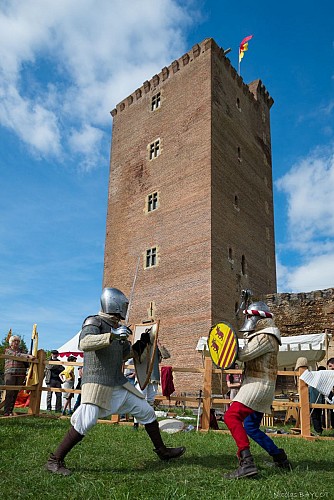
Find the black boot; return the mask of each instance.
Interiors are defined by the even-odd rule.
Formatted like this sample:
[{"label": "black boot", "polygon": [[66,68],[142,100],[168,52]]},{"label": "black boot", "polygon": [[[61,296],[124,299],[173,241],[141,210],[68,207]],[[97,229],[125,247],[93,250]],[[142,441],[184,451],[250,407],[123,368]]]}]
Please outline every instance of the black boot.
[{"label": "black boot", "polygon": [[290,463],[284,450],[283,449],[279,449],[279,453],[272,456],[274,461],[275,466],[280,468],[288,470],[292,470],[291,464]]},{"label": "black boot", "polygon": [[230,473],[225,474],[224,477],[226,479],[239,479],[245,477],[250,477],[256,475],[258,471],[254,463],[254,461],[249,449],[247,449],[240,452],[239,463],[239,468],[234,471]]},{"label": "black boot", "polygon": [[157,420],[156,420],[151,423],[145,425],[145,429],[155,447],[154,451],[155,451],[161,460],[167,460],[180,457],[186,451],[185,447],[172,448],[168,448],[164,445]]},{"label": "black boot", "polygon": [[71,474],[70,470],[65,467],[64,459],[68,452],[77,444],[82,440],[84,436],[80,434],[72,427],[65,436],[63,440],[58,447],[54,454],[52,454],[46,464],[46,469],[54,473],[60,474],[66,476]]}]

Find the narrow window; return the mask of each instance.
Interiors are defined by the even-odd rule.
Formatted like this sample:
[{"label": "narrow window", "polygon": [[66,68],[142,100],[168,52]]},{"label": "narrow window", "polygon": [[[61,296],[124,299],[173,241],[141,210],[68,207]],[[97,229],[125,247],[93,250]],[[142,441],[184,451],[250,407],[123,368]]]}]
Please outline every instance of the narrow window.
[{"label": "narrow window", "polygon": [[234,198],[234,204],[235,208],[239,208],[239,200],[237,195],[235,195]]},{"label": "narrow window", "polygon": [[158,93],[152,96],[151,105],[151,111],[153,111],[157,109],[161,106],[161,94],[159,91]]},{"label": "narrow window", "polygon": [[157,251],[156,247],[155,247],[148,249],[146,252],[146,258],[145,267],[147,268],[155,266],[157,262]]},{"label": "narrow window", "polygon": [[240,100],[238,97],[236,101],[236,106],[239,111],[241,112]]},{"label": "narrow window", "polygon": [[150,144],[149,149],[149,159],[151,160],[159,156],[160,154],[160,139],[157,140]]},{"label": "narrow window", "polygon": [[228,251],[228,257],[229,261],[232,261],[233,259],[233,253],[232,248],[229,248]]},{"label": "narrow window", "polygon": [[241,149],[239,146],[237,149],[238,157],[238,161],[241,162]]},{"label": "narrow window", "polygon": [[154,192],[154,193],[148,195],[147,200],[147,211],[150,212],[156,210],[158,207],[158,192]]}]

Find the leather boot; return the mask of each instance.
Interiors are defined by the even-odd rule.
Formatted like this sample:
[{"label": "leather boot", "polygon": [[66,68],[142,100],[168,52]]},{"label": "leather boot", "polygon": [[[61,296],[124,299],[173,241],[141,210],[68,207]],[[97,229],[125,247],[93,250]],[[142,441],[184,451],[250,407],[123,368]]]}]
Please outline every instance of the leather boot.
[{"label": "leather boot", "polygon": [[67,468],[66,469],[65,462],[62,460],[58,459],[55,455],[51,454],[45,466],[48,471],[65,476],[71,475],[71,471]]},{"label": "leather boot", "polygon": [[239,468],[234,471],[230,473],[225,474],[224,477],[226,479],[240,479],[246,477],[250,477],[256,475],[258,471],[254,463],[254,461],[249,449],[246,449],[240,452],[239,463]]},{"label": "leather boot", "polygon": [[65,465],[64,458],[72,448],[82,440],[84,436],[77,432],[72,426],[58,447],[54,454],[51,454],[45,466],[48,471],[66,476],[71,474],[71,472]]},{"label": "leather boot", "polygon": [[164,445],[157,420],[153,422],[145,425],[145,429],[155,447],[154,452],[158,455],[161,460],[168,460],[180,457],[182,455],[183,455],[186,449],[185,447],[172,448],[168,448]]},{"label": "leather boot", "polygon": [[280,468],[288,470],[292,470],[292,468],[287,456],[284,450],[283,449],[279,449],[279,453],[272,456],[274,461],[275,466]]}]

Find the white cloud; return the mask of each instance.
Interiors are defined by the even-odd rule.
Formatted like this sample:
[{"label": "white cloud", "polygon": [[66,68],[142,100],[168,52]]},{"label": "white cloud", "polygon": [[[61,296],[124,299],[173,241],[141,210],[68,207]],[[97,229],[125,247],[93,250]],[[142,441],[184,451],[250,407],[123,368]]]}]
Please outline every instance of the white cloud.
[{"label": "white cloud", "polygon": [[38,100],[33,101],[27,98],[22,97],[14,86],[9,85],[5,88],[0,89],[0,116],[1,124],[14,131],[21,137],[21,139],[33,147],[40,152],[46,154],[58,154],[60,147],[60,132],[58,126],[57,118],[54,112],[45,108]]},{"label": "white cloud", "polygon": [[331,253],[323,255],[316,256],[298,267],[294,267],[288,268],[284,266],[278,265],[277,269],[279,274],[278,287],[279,291],[284,292],[290,291],[295,292],[307,292],[309,291],[330,288],[334,286],[334,253]]},{"label": "white cloud", "polygon": [[[277,265],[278,287],[280,291],[292,292],[306,291],[326,288],[334,286],[334,146],[329,146],[325,148],[318,148],[308,157],[302,159],[291,167],[290,171],[276,182],[277,188],[285,194],[287,199],[287,241],[285,245],[280,245]],[[290,258],[284,259],[290,263],[285,267],[280,264],[281,254],[290,254]]]},{"label": "white cloud", "polygon": [[[0,82],[0,124],[11,129],[24,141],[43,154],[58,153],[64,144],[68,128],[77,129],[78,137],[84,127],[105,127],[111,122],[109,111],[121,100],[186,49],[183,31],[191,20],[186,1],[182,6],[175,0],[135,0],[128,2],[121,0],[81,0],[75,3],[64,0],[33,0],[2,2],[0,9]],[[91,144],[93,152],[97,142],[93,140]],[[70,142],[75,143],[75,131]]]},{"label": "white cloud", "polygon": [[289,291],[288,284],[289,269],[280,262],[278,258],[276,260],[276,268],[277,282],[277,286],[278,292],[286,292],[288,289]]},{"label": "white cloud", "polygon": [[288,207],[288,225],[290,236],[290,244],[294,247],[312,251],[311,244],[316,240],[322,237],[330,238],[334,237],[334,199],[333,195],[334,187],[334,148],[329,148],[325,150],[319,149],[313,152],[311,156],[301,160],[285,175],[276,182],[277,188],[285,193],[287,197]]},{"label": "white cloud", "polygon": [[80,155],[83,159],[80,164],[82,170],[90,170],[96,163],[99,157],[100,146],[103,138],[103,133],[100,129],[91,126],[87,124],[83,124],[82,128],[80,130],[74,129],[71,130],[68,140],[71,151]]},{"label": "white cloud", "polygon": [[69,142],[71,146],[72,150],[76,152],[87,153],[96,147],[97,144],[100,143],[103,134],[102,131],[96,128],[86,124],[84,124],[81,130],[73,130],[69,138]]}]

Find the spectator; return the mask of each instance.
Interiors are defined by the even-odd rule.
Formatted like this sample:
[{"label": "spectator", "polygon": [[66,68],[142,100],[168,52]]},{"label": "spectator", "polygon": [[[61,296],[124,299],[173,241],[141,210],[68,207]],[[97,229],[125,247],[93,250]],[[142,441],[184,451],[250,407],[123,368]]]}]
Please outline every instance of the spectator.
[{"label": "spectator", "polygon": [[[229,389],[229,397],[232,401],[238,392],[242,382],[242,375],[240,374],[227,374],[226,379],[227,386]],[[234,363],[233,368],[234,369],[239,369],[238,363]]]},{"label": "spectator", "polygon": [[[27,361],[36,359],[35,357],[26,353],[24,353],[20,347],[21,338],[15,335],[10,337],[9,342],[9,348],[5,349],[5,354],[22,358],[22,361],[9,359],[5,359],[5,368],[4,372],[5,378],[5,385],[14,385],[21,386],[24,382],[28,365]],[[4,405],[4,415],[8,416],[12,415],[16,399],[18,395],[19,389],[17,390],[6,390],[6,393]]]},{"label": "spectator", "polygon": [[[311,408],[311,419],[314,430],[317,435],[321,435],[323,431],[322,422],[323,408]],[[325,402],[324,396],[319,392],[316,388],[309,386],[309,402],[312,404],[324,404]],[[325,370],[325,367],[319,366],[317,371]]]},{"label": "spectator", "polygon": [[[81,384],[83,371],[83,367],[81,365],[78,369],[78,380],[77,384],[75,388],[77,390],[81,390]],[[77,397],[73,410],[73,414],[74,413],[81,403],[81,392]]]},{"label": "spectator", "polygon": [[[149,382],[145,388],[141,389],[138,381],[136,380],[135,386],[145,397],[150,406],[154,407],[155,397],[158,391],[158,387],[160,383],[160,374],[159,365],[163,359],[167,359],[171,357],[169,352],[164,346],[161,345],[157,346],[154,358],[154,362],[152,371],[151,376]],[[134,430],[138,429],[139,425],[135,417],[134,420]]]},{"label": "spectator", "polygon": [[133,358],[131,358],[125,362],[125,366],[124,373],[125,376],[132,385],[135,385],[136,381],[135,369],[127,367],[134,364],[134,362]]},{"label": "spectator", "polygon": [[[64,366],[60,365],[54,365],[48,364],[45,369],[45,381],[48,388],[55,388],[60,389],[62,382],[59,375],[64,370]],[[56,392],[55,394],[56,400],[55,411],[60,413],[62,408],[61,396],[61,392]],[[50,411],[52,410],[52,398],[53,392],[51,391],[47,393],[47,410]],[[51,350],[51,357],[50,361],[59,361],[58,354],[60,353],[56,350]]]},{"label": "spectator", "polygon": [[[327,365],[327,369],[330,370],[334,370],[334,359],[333,357],[329,359],[328,358]],[[331,410],[329,411],[330,415],[330,421],[332,429],[334,429],[334,410]]]},{"label": "spectator", "polygon": [[[63,389],[74,389],[75,376],[74,371],[74,366],[69,365],[60,373],[60,377],[63,383]],[[65,415],[68,408],[69,414],[71,414],[71,401],[73,397],[73,393],[64,393],[64,397],[65,403],[62,414]],[[71,355],[67,359],[68,362],[76,362],[77,358]]]}]

